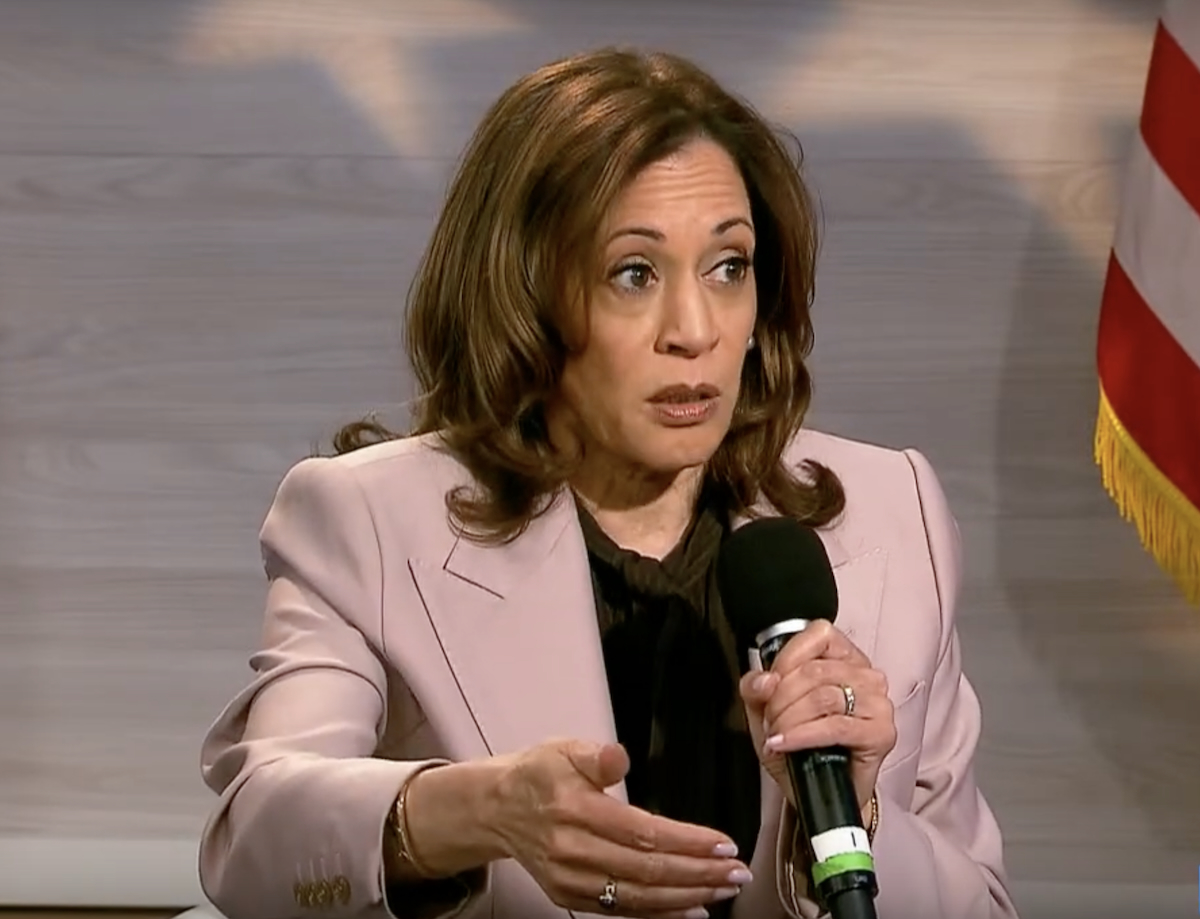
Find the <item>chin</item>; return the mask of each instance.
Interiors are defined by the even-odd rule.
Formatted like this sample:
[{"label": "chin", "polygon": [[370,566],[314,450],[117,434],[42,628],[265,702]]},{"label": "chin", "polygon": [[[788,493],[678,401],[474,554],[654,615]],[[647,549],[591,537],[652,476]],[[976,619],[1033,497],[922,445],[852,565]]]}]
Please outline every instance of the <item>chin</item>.
[{"label": "chin", "polygon": [[706,464],[718,450],[725,436],[726,427],[713,423],[692,428],[672,429],[659,428],[638,444],[641,463],[647,467],[666,474]]}]

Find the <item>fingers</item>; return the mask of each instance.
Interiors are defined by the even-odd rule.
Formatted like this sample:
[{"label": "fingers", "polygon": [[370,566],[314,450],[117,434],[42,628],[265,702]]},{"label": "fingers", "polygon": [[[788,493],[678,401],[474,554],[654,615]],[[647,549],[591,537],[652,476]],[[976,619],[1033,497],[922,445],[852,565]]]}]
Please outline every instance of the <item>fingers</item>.
[{"label": "fingers", "polygon": [[722,832],[665,818],[631,806],[602,791],[623,779],[629,768],[628,756],[623,747],[566,740],[549,742],[519,757],[503,799],[512,805],[505,822],[510,850],[558,905],[588,913],[597,913],[607,879],[618,883],[618,914],[648,919],[699,918],[707,905],[736,895],[751,879],[747,865],[737,860],[736,845]]},{"label": "fingers", "polygon": [[662,852],[701,858],[731,858],[737,856],[736,847],[726,835],[716,830],[661,817],[619,801],[616,797],[603,793],[603,789],[616,784],[628,773],[629,759],[623,747],[617,744],[600,745],[576,741],[567,741],[557,745],[568,762],[560,779],[573,774],[574,780],[558,785],[557,791],[541,796],[538,806],[542,816],[563,827],[581,827],[604,839],[638,852]]},{"label": "fingers", "polygon": [[[767,753],[777,753],[828,746],[843,746],[857,751],[878,754],[880,758],[894,745],[896,737],[893,706],[887,694],[887,679],[879,672],[850,665],[843,661],[812,661],[782,679],[764,709],[764,722],[769,736],[765,743]],[[853,714],[847,714],[847,701],[843,686],[853,689],[855,701]]]},{"label": "fingers", "polygon": [[[629,848],[602,838],[593,837],[580,833],[575,837],[580,843],[576,852],[562,851],[562,865],[596,877],[598,869],[606,876],[621,882],[623,887],[691,891],[693,896],[730,887],[739,888],[753,880],[746,864],[732,858],[695,857],[659,851],[645,852]],[[701,900],[688,903],[648,904],[646,908],[657,909],[686,908]]]},{"label": "fingers", "polygon": [[588,794],[577,801],[570,814],[559,814],[559,829],[556,833],[546,880],[556,901],[569,908],[594,913],[606,878],[618,882],[619,914],[664,919],[672,915],[699,917],[695,910],[735,895],[753,879],[747,866],[736,858],[736,849],[725,835],[710,829],[670,820],[624,804],[608,795]]},{"label": "fingers", "polygon": [[617,784],[624,779],[631,767],[627,751],[619,744],[596,744],[579,741],[570,741],[563,746],[564,752],[573,767],[597,789],[602,791]]},{"label": "fingers", "polygon": [[[896,738],[892,704],[887,694],[888,688],[886,676],[863,662],[867,659],[856,650],[843,657],[793,658],[791,669],[773,674],[775,679],[765,685],[760,681],[746,680],[746,704],[750,718],[761,712],[761,719],[750,724],[761,724],[766,740],[755,730],[756,740],[767,755],[831,746],[846,746],[871,760],[880,759],[894,746]],[[835,631],[826,625],[813,648],[837,649],[844,646],[833,635]],[[854,700],[853,713],[847,713],[848,700],[844,687],[852,689]],[[854,647],[845,639],[845,646]]]},{"label": "fingers", "polygon": [[771,671],[752,671],[743,676],[739,684],[739,692],[743,701],[751,714],[757,714],[760,718],[780,679],[779,674]]},{"label": "fingers", "polygon": [[[867,692],[876,689],[874,682],[883,676],[872,669],[870,661],[847,637],[826,620],[819,620],[787,642],[769,671],[753,671],[743,676],[739,686],[740,695],[751,714],[766,709],[777,694],[777,689],[782,681],[791,678],[798,672],[803,672],[816,684],[832,681],[833,674],[840,674],[844,678],[839,682],[848,682],[848,674],[868,672],[873,675],[865,678]],[[856,676],[850,684],[856,686],[861,680]],[[886,684],[881,690],[886,693]]]},{"label": "fingers", "polygon": [[574,813],[574,823],[587,829],[601,838],[637,853],[664,853],[704,859],[737,857],[736,847],[726,835],[712,829],[669,819],[623,803],[608,795],[590,795],[579,801]]},{"label": "fingers", "polygon": [[885,713],[880,704],[887,701],[887,679],[881,672],[842,660],[817,659],[805,662],[780,678],[763,707],[763,716],[770,725],[780,721],[787,711],[789,724],[829,716],[845,715],[847,702],[843,686],[849,686],[855,695],[854,717],[865,720]]},{"label": "fingers", "polygon": [[768,753],[782,753],[841,745],[851,750],[869,752],[880,761],[895,744],[896,732],[891,722],[881,719],[870,720],[839,715],[822,718],[779,729],[764,743]]},{"label": "fingers", "polygon": [[842,660],[865,667],[870,667],[870,661],[862,651],[831,623],[825,620],[817,620],[802,632],[789,639],[774,662],[772,669],[777,673],[786,674],[807,661],[821,658]]},{"label": "fingers", "polygon": [[[740,891],[740,887],[727,885],[719,887],[684,887],[650,886],[637,882],[616,878],[617,915],[658,919],[698,919],[705,907],[736,896]],[[604,888],[606,877],[595,873],[594,869],[563,867],[554,872],[549,893],[557,903],[575,912],[591,914],[602,912],[597,901]]]}]

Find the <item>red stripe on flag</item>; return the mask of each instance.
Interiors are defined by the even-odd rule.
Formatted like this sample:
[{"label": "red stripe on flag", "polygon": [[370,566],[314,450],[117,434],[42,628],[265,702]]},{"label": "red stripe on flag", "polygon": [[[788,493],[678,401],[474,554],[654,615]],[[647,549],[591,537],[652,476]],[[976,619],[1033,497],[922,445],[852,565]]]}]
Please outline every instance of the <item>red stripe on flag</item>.
[{"label": "red stripe on flag", "polygon": [[1200,215],[1200,62],[1193,61],[1160,20],[1156,33],[1149,71],[1141,121],[1141,131],[1147,145],[1155,159],[1194,210]]},{"label": "red stripe on flag", "polygon": [[1196,507],[1200,508],[1200,432],[1200,371],[1145,302],[1114,255],[1110,259],[1103,298],[1098,339],[1099,375],[1109,402],[1124,427],[1158,468]]}]

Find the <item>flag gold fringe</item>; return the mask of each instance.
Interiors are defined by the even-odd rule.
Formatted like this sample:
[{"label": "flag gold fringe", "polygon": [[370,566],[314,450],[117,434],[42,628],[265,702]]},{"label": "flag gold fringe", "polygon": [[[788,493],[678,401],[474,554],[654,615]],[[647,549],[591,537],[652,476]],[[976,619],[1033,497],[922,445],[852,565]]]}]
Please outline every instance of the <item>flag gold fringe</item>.
[{"label": "flag gold fringe", "polygon": [[1120,422],[1101,387],[1099,414],[1095,432],[1094,455],[1101,472],[1102,483],[1123,517],[1135,525],[1143,545],[1163,570],[1175,580],[1190,603],[1200,605],[1200,511],[1155,465]]}]

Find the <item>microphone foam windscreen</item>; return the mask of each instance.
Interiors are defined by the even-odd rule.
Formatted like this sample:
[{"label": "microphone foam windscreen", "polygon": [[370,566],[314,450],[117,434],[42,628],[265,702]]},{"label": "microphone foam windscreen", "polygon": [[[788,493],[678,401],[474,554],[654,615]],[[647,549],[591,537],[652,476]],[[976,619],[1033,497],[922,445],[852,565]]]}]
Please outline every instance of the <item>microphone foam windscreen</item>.
[{"label": "microphone foam windscreen", "polygon": [[777,623],[790,619],[835,619],[838,607],[837,584],[823,542],[812,529],[791,518],[774,517],[751,521],[731,533],[724,541],[717,560],[717,581],[723,607],[740,647],[751,648],[757,635]]}]

